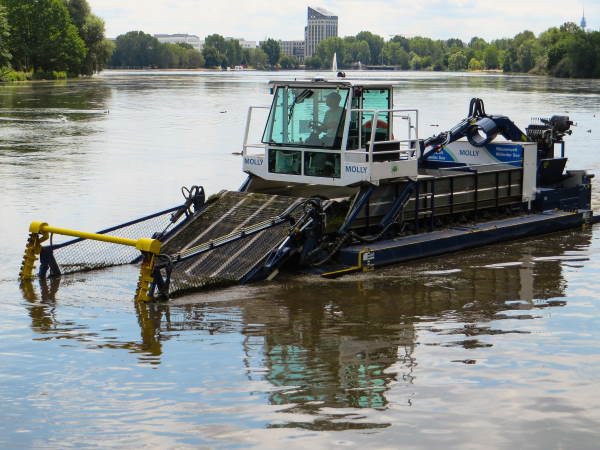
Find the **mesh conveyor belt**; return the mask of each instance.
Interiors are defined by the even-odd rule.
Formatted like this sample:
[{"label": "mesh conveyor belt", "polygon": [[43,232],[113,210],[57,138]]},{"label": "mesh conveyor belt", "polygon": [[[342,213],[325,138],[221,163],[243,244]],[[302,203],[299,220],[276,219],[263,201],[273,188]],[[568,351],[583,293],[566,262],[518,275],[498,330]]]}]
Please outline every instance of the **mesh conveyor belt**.
[{"label": "mesh conveyor belt", "polygon": [[[296,204],[300,203],[305,199],[283,196],[225,191],[220,198],[210,205],[189,223],[182,228],[163,245],[162,253],[171,255],[255,224],[278,216]],[[181,262],[174,264],[171,276],[170,294],[180,291],[192,290],[215,284],[239,281],[255,267],[268,254],[282,242],[289,232],[289,223],[285,223],[232,242]]]}]

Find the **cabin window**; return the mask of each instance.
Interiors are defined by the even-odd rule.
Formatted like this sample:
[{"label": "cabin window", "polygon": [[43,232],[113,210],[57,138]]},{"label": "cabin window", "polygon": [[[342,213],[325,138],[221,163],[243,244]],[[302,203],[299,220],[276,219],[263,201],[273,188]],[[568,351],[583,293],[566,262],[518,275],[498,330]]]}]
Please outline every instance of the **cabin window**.
[{"label": "cabin window", "polygon": [[339,152],[334,153],[330,152],[304,151],[304,175],[311,176],[334,178],[340,178],[341,156]]},{"label": "cabin window", "polygon": [[274,149],[269,149],[268,160],[268,164],[269,172],[274,173],[283,174],[300,175],[301,171],[301,152],[297,151]]},{"label": "cabin window", "polygon": [[[366,110],[386,110],[391,109],[390,102],[390,91],[387,89],[364,89],[362,95],[362,108]],[[384,141],[389,140],[390,112],[378,114],[375,126],[375,141]],[[373,113],[365,112],[362,115],[361,127],[363,135],[362,140],[363,146],[367,142],[371,140],[371,134],[373,126]]]},{"label": "cabin window", "polygon": [[307,147],[312,148],[337,149],[341,148],[341,144],[346,104],[348,96],[348,89],[327,88],[289,87],[278,87],[275,93],[273,102],[263,137],[262,142],[274,145]]},{"label": "cabin window", "polygon": [[[355,111],[351,111],[351,118],[349,127],[348,142],[346,148],[350,150],[359,149],[359,120],[360,114]],[[354,93],[351,103],[351,110],[357,110],[361,108],[361,92],[358,88]]]}]

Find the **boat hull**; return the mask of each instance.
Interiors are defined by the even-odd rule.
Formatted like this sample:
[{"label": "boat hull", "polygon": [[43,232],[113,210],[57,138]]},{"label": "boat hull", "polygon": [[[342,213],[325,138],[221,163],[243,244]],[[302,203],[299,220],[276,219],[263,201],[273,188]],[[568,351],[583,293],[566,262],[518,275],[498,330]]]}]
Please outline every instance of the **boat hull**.
[{"label": "boat hull", "polygon": [[446,253],[459,251],[500,242],[550,233],[580,226],[592,219],[592,212],[587,210],[573,212],[557,211],[549,211],[537,214],[531,214],[500,220],[487,221],[468,226],[462,226],[397,238],[384,240],[367,244],[352,245],[341,249],[337,257],[338,267],[332,268],[321,274],[329,277],[357,270],[368,270],[373,268]]}]

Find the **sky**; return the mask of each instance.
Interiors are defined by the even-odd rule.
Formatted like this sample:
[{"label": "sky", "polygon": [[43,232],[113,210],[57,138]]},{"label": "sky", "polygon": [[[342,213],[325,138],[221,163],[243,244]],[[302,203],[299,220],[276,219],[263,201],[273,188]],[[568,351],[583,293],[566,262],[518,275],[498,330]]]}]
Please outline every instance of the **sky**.
[{"label": "sky", "polygon": [[88,0],[93,12],[105,20],[107,37],[114,37],[132,30],[141,30],[149,34],[166,33],[185,33],[198,35],[202,38],[213,33],[249,40],[262,40],[269,37],[285,40],[304,39],[307,6],[324,7],[339,17],[339,35],[343,37],[367,30],[380,35],[387,39],[397,34],[408,36],[424,36],[436,39],[460,38],[466,41],[475,36],[489,40],[512,36],[527,29],[537,34],[549,28],[570,21],[579,24],[584,6],[588,28],[600,30],[600,0],[575,1],[559,0],[323,0],[307,3],[296,0]]}]

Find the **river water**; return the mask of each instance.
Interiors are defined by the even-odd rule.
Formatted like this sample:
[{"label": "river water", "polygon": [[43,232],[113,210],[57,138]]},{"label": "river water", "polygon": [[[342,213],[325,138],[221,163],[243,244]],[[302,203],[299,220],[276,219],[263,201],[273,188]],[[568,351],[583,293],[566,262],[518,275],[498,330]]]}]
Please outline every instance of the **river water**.
[{"label": "river water", "polygon": [[[240,150],[247,107],[269,104],[268,79],[306,77],[304,73],[107,72],[89,80],[13,84],[0,87],[0,185],[2,249],[0,253],[0,448],[61,448],[79,447],[128,448],[249,447],[328,448],[335,446],[378,448],[598,448],[600,417],[600,227],[589,227],[423,260],[335,280],[287,276],[268,282],[185,296],[164,304],[136,305],[132,300],[138,273],[135,267],[120,267],[19,286],[17,275],[30,221],[43,220],[55,226],[93,231],[181,203],[180,186],[202,184],[210,194],[242,184]],[[506,114],[524,128],[531,118],[567,112],[578,124],[568,142],[569,169],[584,168],[600,175],[600,81],[477,74],[371,72],[351,75],[394,79],[397,106],[420,109],[421,137],[447,129],[465,116],[470,97],[483,97],[488,112]],[[600,204],[597,187],[593,199]]]}]

